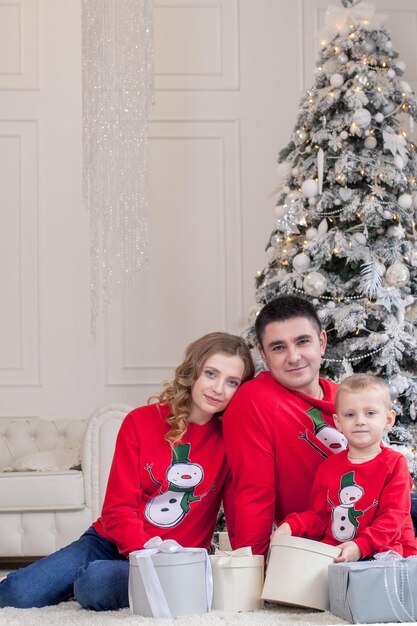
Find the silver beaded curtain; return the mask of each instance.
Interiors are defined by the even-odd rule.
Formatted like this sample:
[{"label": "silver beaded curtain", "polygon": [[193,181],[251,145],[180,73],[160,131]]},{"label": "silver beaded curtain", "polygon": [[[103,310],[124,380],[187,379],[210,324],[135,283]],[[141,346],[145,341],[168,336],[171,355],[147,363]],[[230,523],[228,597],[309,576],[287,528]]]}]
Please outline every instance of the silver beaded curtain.
[{"label": "silver beaded curtain", "polygon": [[106,308],[113,294],[132,282],[146,270],[149,260],[148,215],[148,149],[147,126],[153,96],[152,81],[153,67],[152,0],[82,0],[82,88],[83,110],[83,197],[90,214],[91,332],[95,338],[98,313]]}]

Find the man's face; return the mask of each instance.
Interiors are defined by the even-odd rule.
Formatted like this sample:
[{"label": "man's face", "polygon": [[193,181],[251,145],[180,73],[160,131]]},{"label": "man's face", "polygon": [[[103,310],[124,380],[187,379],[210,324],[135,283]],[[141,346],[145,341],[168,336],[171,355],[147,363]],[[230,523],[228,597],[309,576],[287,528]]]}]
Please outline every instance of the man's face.
[{"label": "man's face", "polygon": [[324,329],[319,334],[317,328],[312,321],[303,317],[296,317],[282,322],[271,322],[265,327],[262,345],[258,346],[262,357],[266,363],[274,379],[286,388],[298,391],[317,398],[319,373],[321,358],[324,354],[327,338]]}]

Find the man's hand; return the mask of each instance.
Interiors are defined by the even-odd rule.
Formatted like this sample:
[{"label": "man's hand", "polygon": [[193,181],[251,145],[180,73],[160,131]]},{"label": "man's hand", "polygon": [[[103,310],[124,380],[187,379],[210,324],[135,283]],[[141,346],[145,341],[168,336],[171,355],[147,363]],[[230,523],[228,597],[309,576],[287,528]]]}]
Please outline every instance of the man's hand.
[{"label": "man's hand", "polygon": [[342,562],[348,562],[357,561],[362,557],[361,551],[357,544],[353,541],[349,541],[338,545],[337,547],[341,549],[341,554],[333,560],[337,563]]},{"label": "man's hand", "polygon": [[289,524],[285,522],[284,522],[272,533],[271,537],[271,541],[276,536],[282,535],[287,536],[291,536],[292,534],[291,528]]}]

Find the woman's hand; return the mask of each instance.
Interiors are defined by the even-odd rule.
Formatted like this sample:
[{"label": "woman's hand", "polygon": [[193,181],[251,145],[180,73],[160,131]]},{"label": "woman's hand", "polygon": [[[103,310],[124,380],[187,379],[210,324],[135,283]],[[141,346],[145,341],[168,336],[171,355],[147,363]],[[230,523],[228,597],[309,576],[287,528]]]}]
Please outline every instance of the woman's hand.
[{"label": "woman's hand", "polygon": [[337,547],[341,549],[341,554],[333,560],[337,563],[342,562],[348,562],[357,561],[362,557],[361,551],[357,544],[353,541],[349,541],[338,545]]},{"label": "woman's hand", "polygon": [[282,535],[287,536],[291,536],[292,534],[291,528],[289,524],[287,522],[283,522],[272,534],[271,537],[271,541],[276,536]]}]

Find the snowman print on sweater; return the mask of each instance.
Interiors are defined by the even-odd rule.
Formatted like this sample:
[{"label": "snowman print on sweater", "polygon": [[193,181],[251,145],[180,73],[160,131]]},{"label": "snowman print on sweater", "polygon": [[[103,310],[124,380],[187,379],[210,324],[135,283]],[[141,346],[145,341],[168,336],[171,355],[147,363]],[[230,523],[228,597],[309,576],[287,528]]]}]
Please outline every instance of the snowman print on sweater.
[{"label": "snowman print on sweater", "polygon": [[159,486],[159,495],[149,500],[144,511],[145,517],[154,525],[163,528],[173,527],[179,524],[189,511],[191,502],[200,500],[202,496],[194,496],[194,489],[203,480],[204,472],[201,466],[189,460],[190,444],[179,444],[173,450],[172,462],[166,472],[166,479],[168,483],[168,489],[162,492],[162,483],[156,480],[152,473],[152,465],[147,465],[146,468],[152,481]]},{"label": "snowman print on sweater", "polygon": [[339,505],[334,505],[328,497],[328,501],[332,508],[332,534],[336,541],[343,542],[349,541],[356,537],[359,525],[358,518],[364,515],[369,509],[378,504],[376,500],[368,507],[363,510],[355,510],[355,504],[364,496],[364,489],[355,482],[354,472],[352,471],[342,475],[339,493]]},{"label": "snowman print on sweater", "polygon": [[[316,408],[311,408],[306,412],[312,421],[314,426],[314,435],[317,440],[332,453],[338,453],[347,448],[347,441],[343,434],[336,429],[325,422],[325,421],[320,410]],[[325,452],[310,439],[308,429],[304,433],[300,433],[299,438],[304,440],[323,457],[328,458],[329,455]]]}]

